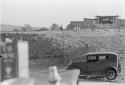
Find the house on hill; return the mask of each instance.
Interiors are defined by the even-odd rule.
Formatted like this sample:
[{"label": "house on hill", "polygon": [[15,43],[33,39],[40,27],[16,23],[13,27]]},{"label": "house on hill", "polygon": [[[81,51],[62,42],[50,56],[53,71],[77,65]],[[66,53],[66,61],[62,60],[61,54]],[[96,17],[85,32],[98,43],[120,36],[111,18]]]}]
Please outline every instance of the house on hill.
[{"label": "house on hill", "polygon": [[94,19],[88,18],[84,18],[84,20],[82,21],[70,21],[70,29],[73,30],[89,29],[92,28],[92,29],[103,28],[101,29],[105,28],[107,29],[110,28],[117,28],[118,26],[117,25],[121,23],[124,23],[124,27],[125,25],[125,20],[121,19],[120,20],[118,15],[115,16],[95,16],[95,18]]}]

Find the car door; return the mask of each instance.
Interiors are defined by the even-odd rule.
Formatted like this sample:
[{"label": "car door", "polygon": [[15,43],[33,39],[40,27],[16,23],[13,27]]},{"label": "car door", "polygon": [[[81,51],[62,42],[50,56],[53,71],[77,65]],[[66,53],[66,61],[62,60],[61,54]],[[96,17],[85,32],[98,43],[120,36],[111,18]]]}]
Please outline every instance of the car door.
[{"label": "car door", "polygon": [[99,60],[98,67],[98,71],[101,72],[105,71],[105,69],[107,66],[108,65],[109,65],[108,59],[108,55],[99,55]]},{"label": "car door", "polygon": [[87,58],[86,68],[87,66],[87,72],[94,72],[98,71],[98,56],[94,55],[88,55]]},{"label": "car door", "polygon": [[83,63],[80,67],[81,73],[83,73],[83,74],[87,72],[87,57],[85,56],[83,58],[82,57]]}]

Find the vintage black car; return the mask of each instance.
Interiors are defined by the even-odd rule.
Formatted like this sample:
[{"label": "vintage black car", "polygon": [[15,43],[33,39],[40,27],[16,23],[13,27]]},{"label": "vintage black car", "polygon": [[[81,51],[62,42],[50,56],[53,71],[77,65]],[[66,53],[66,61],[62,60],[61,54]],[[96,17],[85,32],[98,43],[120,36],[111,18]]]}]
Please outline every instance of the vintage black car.
[{"label": "vintage black car", "polygon": [[69,64],[67,69],[69,70],[70,69],[80,69],[80,76],[83,76],[96,77],[104,78],[105,76],[108,80],[112,80],[116,79],[117,75],[121,72],[121,68],[119,60],[118,54],[111,52],[95,52],[93,53],[88,53],[83,56],[81,61],[71,61],[73,62]]}]

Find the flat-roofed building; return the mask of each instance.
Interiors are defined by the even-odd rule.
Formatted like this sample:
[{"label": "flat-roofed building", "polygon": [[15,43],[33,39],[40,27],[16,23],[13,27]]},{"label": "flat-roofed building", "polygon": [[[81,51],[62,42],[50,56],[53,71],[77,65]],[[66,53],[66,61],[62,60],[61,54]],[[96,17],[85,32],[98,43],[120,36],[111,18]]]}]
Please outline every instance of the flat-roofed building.
[{"label": "flat-roofed building", "polygon": [[121,23],[125,23],[125,20],[123,19],[119,19],[119,16],[117,15],[113,16],[94,16],[96,17],[92,19],[90,18],[84,18],[84,20],[82,21],[70,21],[70,24],[71,30],[75,30],[86,29],[90,29],[93,28],[91,29],[96,28],[107,28],[105,29],[109,28],[113,28],[117,27],[117,24]]}]

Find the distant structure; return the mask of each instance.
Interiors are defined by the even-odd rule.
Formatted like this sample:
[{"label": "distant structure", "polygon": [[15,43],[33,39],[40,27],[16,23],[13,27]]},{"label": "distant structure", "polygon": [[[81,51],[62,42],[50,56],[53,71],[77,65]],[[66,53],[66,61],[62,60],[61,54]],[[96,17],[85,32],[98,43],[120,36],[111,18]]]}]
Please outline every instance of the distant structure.
[{"label": "distant structure", "polygon": [[95,27],[95,29],[97,28],[101,29],[100,28],[104,29],[102,28],[107,28],[105,29],[110,28],[117,28],[117,25],[121,23],[124,23],[125,26],[125,19],[123,20],[124,19],[119,19],[119,16],[117,15],[114,16],[95,16],[95,18],[93,19],[88,18],[84,18],[84,20],[82,21],[70,21],[70,25],[69,23],[70,27],[70,29],[73,30],[87,29],[90,28],[94,29]]},{"label": "distant structure", "polygon": [[119,15],[118,17],[117,15],[115,16],[96,16],[95,20],[94,18],[95,24],[117,24],[118,20]]}]

